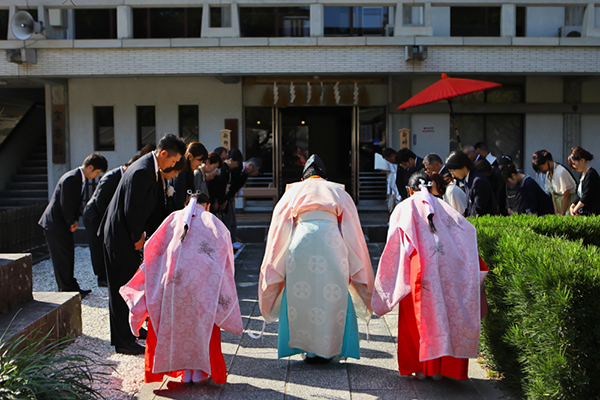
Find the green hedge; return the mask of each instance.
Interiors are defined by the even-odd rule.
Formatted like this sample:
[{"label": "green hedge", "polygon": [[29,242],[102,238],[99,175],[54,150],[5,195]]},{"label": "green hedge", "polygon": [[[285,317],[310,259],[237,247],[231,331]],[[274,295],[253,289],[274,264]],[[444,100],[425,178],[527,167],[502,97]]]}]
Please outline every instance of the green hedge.
[{"label": "green hedge", "polygon": [[539,218],[532,216],[482,217],[470,219],[478,231],[479,252],[490,269],[486,283],[489,311],[482,323],[481,350],[491,367],[502,374],[506,383],[523,397],[533,399],[600,399],[600,248],[600,218],[549,216]]}]

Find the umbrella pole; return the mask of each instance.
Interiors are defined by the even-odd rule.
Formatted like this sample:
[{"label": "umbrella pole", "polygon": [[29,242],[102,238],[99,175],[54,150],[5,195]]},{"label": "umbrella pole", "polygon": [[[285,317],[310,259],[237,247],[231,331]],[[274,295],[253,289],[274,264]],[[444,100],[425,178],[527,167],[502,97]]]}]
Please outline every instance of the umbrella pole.
[{"label": "umbrella pole", "polygon": [[462,152],[462,143],[461,143],[458,129],[453,110],[451,98],[448,101],[449,107],[450,105],[451,118],[453,122],[459,148]]}]

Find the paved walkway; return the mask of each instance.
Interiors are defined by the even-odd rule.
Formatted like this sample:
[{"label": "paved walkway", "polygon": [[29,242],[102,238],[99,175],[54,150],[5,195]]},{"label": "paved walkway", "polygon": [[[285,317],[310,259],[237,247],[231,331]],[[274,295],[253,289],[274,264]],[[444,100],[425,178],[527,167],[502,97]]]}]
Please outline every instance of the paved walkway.
[{"label": "paved walkway", "polygon": [[[374,317],[369,326],[369,341],[366,340],[366,325],[359,320],[359,328],[361,336],[361,359],[337,359],[325,366],[311,366],[304,363],[298,355],[277,360],[277,323],[268,324],[263,339],[253,340],[245,332],[241,337],[222,331],[222,348],[228,368],[228,382],[223,385],[209,384],[205,386],[185,386],[176,380],[166,380],[161,383],[144,384],[134,399],[146,400],[155,399],[242,399],[246,400],[295,399],[417,399],[480,400],[507,399],[500,390],[495,388],[495,382],[486,378],[484,372],[475,360],[471,360],[468,381],[458,381],[447,378],[437,381],[430,379],[420,381],[415,378],[400,376],[397,367],[397,314],[391,313],[382,318]],[[262,325],[257,299],[257,286],[260,265],[265,245],[248,245],[236,261],[236,279],[241,311],[245,328],[259,331]],[[369,248],[374,266],[376,266],[382,250],[382,245],[370,243]]]}]

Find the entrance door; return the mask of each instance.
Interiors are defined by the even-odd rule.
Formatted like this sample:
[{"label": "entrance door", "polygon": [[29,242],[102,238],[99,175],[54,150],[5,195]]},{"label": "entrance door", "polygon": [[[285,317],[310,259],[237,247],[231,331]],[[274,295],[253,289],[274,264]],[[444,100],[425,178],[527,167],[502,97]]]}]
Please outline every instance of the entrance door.
[{"label": "entrance door", "polygon": [[286,184],[299,181],[306,161],[312,154],[318,154],[324,162],[328,178],[331,181],[344,184],[348,193],[352,194],[352,163],[351,154],[353,125],[353,107],[290,107],[281,110],[279,121],[281,136],[281,175],[280,196],[284,192]]}]

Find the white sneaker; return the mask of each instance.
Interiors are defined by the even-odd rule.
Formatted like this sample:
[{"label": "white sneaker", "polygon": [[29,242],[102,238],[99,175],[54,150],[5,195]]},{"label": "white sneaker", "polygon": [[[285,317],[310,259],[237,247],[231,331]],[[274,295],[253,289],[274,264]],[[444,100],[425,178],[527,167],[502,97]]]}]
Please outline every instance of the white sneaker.
[{"label": "white sneaker", "polygon": [[202,383],[208,380],[209,376],[208,374],[201,370],[194,370],[193,373],[193,377],[192,379],[194,383]]},{"label": "white sneaker", "polygon": [[183,374],[182,381],[182,383],[190,383],[192,380],[192,370],[186,369]]}]

